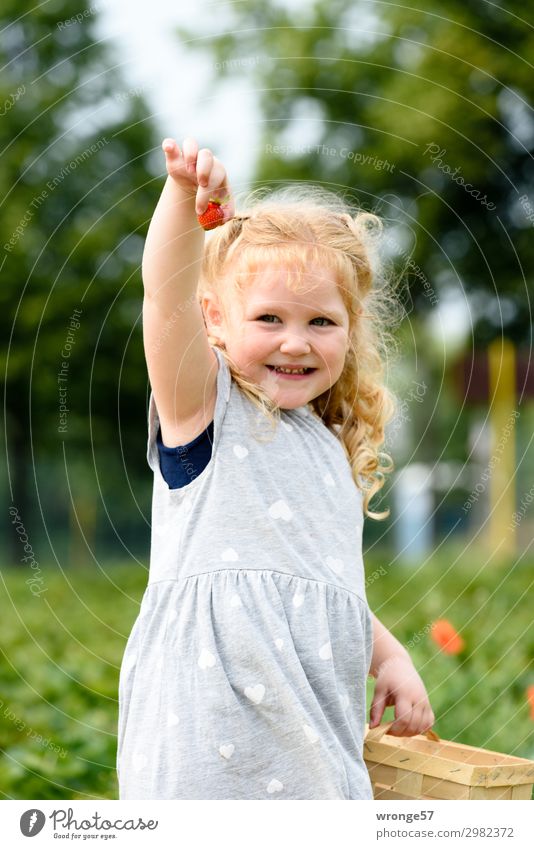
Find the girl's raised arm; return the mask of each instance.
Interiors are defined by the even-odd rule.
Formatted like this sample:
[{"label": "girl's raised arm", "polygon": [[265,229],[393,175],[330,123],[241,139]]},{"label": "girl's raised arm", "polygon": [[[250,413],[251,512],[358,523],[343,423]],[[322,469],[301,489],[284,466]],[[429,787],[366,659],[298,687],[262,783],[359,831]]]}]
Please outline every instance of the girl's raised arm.
[{"label": "girl's raised arm", "polygon": [[[168,176],[150,224],[143,253],[142,274],[144,287],[143,320],[144,349],[150,381],[160,418],[163,441],[170,446],[191,439],[203,430],[212,419],[216,388],[217,362],[209,343],[200,305],[196,297],[205,233],[196,216],[206,210],[209,198],[222,199],[230,194],[224,167],[208,149],[199,150],[195,140],[186,138],[182,152],[174,140],[165,138],[162,146],[165,153]],[[227,219],[234,214],[232,200],[223,207]]]}]

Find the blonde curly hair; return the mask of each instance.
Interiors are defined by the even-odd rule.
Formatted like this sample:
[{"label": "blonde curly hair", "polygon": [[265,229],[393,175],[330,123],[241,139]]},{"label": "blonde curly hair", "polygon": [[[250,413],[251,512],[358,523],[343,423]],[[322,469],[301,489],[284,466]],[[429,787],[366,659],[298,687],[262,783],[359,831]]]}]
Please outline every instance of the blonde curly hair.
[{"label": "blonde curly hair", "polygon": [[[389,331],[399,316],[399,305],[384,277],[377,250],[382,230],[381,220],[374,215],[353,209],[334,193],[319,187],[297,185],[253,192],[235,217],[208,234],[203,255],[198,290],[199,301],[207,290],[216,293],[223,307],[241,293],[255,271],[268,267],[284,267],[288,272],[288,286],[299,288],[302,274],[315,265],[333,272],[349,317],[348,344],[344,368],[336,383],[308,404],[342,443],[356,484],[363,494],[365,515],[375,519],[385,519],[390,512],[374,513],[369,510],[369,502],[385,483],[385,475],[393,471],[393,462],[389,454],[379,451],[385,440],[385,426],[395,413],[395,398],[384,383],[384,367],[395,341]],[[209,338],[220,349],[235,381],[245,395],[275,424],[281,411],[260,386],[246,379],[216,338]]]}]

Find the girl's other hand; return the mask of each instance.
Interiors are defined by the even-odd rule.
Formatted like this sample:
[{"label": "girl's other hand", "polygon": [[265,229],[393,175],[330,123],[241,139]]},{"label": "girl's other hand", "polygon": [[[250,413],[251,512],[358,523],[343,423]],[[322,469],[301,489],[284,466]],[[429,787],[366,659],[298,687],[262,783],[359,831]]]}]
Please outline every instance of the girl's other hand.
[{"label": "girl's other hand", "polygon": [[209,200],[215,200],[221,203],[225,216],[225,221],[235,215],[235,208],[225,168],[209,149],[203,148],[199,150],[197,142],[193,138],[187,137],[184,141],[181,151],[174,138],[166,138],[162,143],[162,148],[165,154],[167,172],[183,189],[191,194],[196,194],[196,212],[199,216],[207,209]]},{"label": "girl's other hand", "polygon": [[435,719],[424,684],[408,656],[394,655],[387,659],[378,670],[373,699],[370,710],[370,728],[378,725],[387,706],[395,705],[395,719],[388,734],[395,736],[413,736],[424,732],[432,727]]}]

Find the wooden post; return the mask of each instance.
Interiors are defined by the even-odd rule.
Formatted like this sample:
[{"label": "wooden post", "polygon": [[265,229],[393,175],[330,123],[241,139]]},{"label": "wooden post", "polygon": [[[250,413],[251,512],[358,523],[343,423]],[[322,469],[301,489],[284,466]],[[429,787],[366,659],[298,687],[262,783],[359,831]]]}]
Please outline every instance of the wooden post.
[{"label": "wooden post", "polygon": [[515,406],[516,398],[516,360],[514,343],[506,339],[494,339],[488,347],[489,387],[489,409],[491,433],[490,466],[491,473],[489,480],[490,499],[489,540],[492,552],[497,550],[501,556],[514,556],[516,552],[516,533],[512,521],[516,505],[515,491],[516,487],[515,438],[515,431],[518,414]]}]

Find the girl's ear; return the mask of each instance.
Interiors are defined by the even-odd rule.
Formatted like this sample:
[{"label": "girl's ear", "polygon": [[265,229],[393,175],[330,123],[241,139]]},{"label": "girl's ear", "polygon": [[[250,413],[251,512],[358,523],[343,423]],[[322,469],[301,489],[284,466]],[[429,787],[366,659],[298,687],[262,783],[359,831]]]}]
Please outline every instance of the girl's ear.
[{"label": "girl's ear", "polygon": [[210,291],[206,291],[201,300],[201,306],[210,344],[222,346],[223,324],[223,316],[219,301],[216,294]]}]

